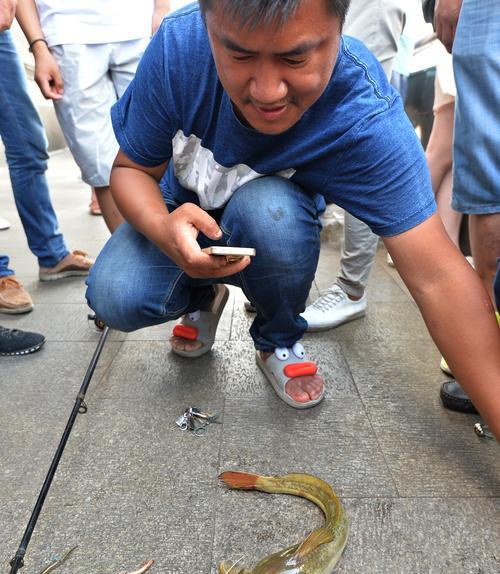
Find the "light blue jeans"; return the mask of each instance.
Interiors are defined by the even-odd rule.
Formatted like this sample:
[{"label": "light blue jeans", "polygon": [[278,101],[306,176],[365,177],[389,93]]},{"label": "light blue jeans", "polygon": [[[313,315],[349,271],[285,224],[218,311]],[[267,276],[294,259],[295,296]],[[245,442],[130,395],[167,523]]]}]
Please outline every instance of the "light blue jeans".
[{"label": "light blue jeans", "polygon": [[496,0],[464,0],[462,6],[453,47],[453,63],[457,94],[455,106],[455,128],[453,158],[453,187],[452,208],[462,213],[477,215],[500,213],[500,18],[500,2]]},{"label": "light blue jeans", "polygon": [[278,347],[290,347],[302,337],[307,325],[301,317],[318,262],[320,243],[320,229],[319,216],[314,199],[288,180],[277,177],[264,177],[245,184],[235,193],[223,210],[211,214],[218,221],[224,237],[215,243],[200,234],[198,241],[202,248],[211,245],[228,245],[255,248],[257,254],[247,268],[239,274],[222,279],[191,279],[151,242],[126,223],[122,224],[110,238],[98,257],[87,280],[87,301],[98,317],[111,327],[124,331],[129,331],[175,319],[186,313],[207,307],[213,297],[213,284],[220,282],[241,287],[248,298],[256,306],[257,314],[250,330],[256,348],[263,351],[271,351]]},{"label": "light blue jeans", "polygon": [[[0,33],[0,136],[4,145],[11,183],[18,212],[25,231],[29,247],[37,258],[40,266],[53,267],[69,253],[58,227],[58,221],[50,200],[48,184],[45,174],[48,156],[46,136],[39,116],[29,96],[25,74],[9,30]],[[7,256],[0,254],[0,277],[10,275],[15,272],[8,267],[9,261]]]}]

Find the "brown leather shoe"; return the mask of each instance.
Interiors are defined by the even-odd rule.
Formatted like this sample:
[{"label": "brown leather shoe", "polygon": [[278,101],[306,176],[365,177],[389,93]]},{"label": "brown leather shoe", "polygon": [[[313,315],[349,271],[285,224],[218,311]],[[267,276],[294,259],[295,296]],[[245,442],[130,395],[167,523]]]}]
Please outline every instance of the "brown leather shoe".
[{"label": "brown leather shoe", "polygon": [[82,251],[75,250],[62,259],[56,266],[49,268],[39,267],[39,279],[42,281],[52,281],[74,276],[84,276],[88,275],[89,270],[95,261],[88,257],[86,253]]},{"label": "brown leather shoe", "polygon": [[33,308],[33,303],[31,297],[20,282],[16,279],[15,275],[5,276],[0,278],[0,312],[8,314],[20,314],[30,312]]}]

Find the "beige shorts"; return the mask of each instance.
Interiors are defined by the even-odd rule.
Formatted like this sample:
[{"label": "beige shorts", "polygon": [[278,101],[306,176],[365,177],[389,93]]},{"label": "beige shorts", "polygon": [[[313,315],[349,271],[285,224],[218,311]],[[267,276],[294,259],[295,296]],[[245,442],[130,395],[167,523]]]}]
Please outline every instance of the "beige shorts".
[{"label": "beige shorts", "polygon": [[94,187],[103,187],[109,185],[110,171],[118,150],[118,146],[112,127],[110,116],[110,108],[123,93],[134,76],[137,66],[150,38],[106,44],[68,44],[53,46],[51,51],[59,65],[64,83],[64,94],[62,99],[53,102],[60,125],[73,156],[81,171],[83,181]]},{"label": "beige shorts", "polygon": [[433,109],[434,113],[444,106],[455,102],[456,88],[454,78],[453,69],[452,56],[445,51],[443,46],[436,68],[435,89],[435,93]]}]

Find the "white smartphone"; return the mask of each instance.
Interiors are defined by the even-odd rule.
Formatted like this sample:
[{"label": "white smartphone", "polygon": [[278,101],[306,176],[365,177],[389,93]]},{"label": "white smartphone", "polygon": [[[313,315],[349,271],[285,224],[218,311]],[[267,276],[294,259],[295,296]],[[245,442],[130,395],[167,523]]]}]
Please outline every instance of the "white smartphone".
[{"label": "white smartphone", "polygon": [[210,255],[225,256],[228,261],[236,261],[240,259],[245,256],[249,256],[251,257],[256,255],[256,250],[252,248],[232,247],[228,246],[211,246],[202,250]]}]

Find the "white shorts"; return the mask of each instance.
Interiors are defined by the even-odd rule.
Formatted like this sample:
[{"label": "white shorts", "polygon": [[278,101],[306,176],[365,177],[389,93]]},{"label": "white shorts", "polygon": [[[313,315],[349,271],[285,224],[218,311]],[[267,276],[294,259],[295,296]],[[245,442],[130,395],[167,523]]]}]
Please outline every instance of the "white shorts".
[{"label": "white shorts", "polygon": [[149,37],[141,39],[107,44],[68,44],[53,46],[51,51],[59,65],[64,83],[64,94],[62,99],[53,102],[60,125],[73,156],[81,171],[83,181],[94,187],[109,186],[110,171],[118,150],[118,146],[112,127],[110,116],[110,108],[123,93],[134,76],[139,61],[149,41]]}]

